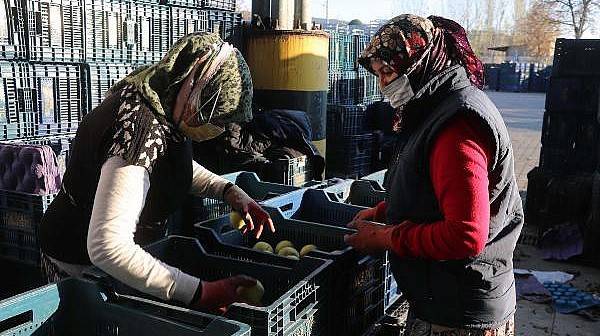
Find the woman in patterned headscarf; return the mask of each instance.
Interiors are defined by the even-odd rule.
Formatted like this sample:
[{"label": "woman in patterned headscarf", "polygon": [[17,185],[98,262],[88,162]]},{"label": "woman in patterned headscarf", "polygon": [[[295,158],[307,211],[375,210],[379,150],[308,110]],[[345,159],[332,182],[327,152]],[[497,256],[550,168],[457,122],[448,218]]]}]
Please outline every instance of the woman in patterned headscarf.
[{"label": "woman in patterned headscarf", "polygon": [[203,168],[192,159],[191,140],[202,141],[219,136],[225,123],[246,121],[251,118],[252,82],[247,64],[238,50],[211,33],[195,33],[179,40],[160,62],[137,70],[115,85],[102,103],[83,119],[73,143],[70,159],[61,190],[45,214],[40,230],[43,269],[50,282],[66,276],[80,276],[84,268],[93,264],[117,279],[139,290],[166,300],[171,300],[208,310],[222,307],[238,300],[237,287],[255,285],[255,279],[241,276],[215,281],[203,281],[161,262],[139,247],[165,236],[167,217],[176,210],[188,193],[224,200],[243,216],[247,230],[253,230],[258,238],[265,226],[274,227],[267,213],[238,187]]},{"label": "woman in patterned headscarf", "polygon": [[[390,251],[392,269],[399,288],[410,303],[409,319],[405,335],[469,335],[502,336],[515,335],[513,318],[516,306],[512,259],[513,252],[523,224],[523,212],[513,168],[514,162],[512,148],[506,127],[497,109],[481,89],[483,85],[483,66],[471,49],[464,30],[456,22],[438,17],[421,18],[413,15],[400,15],[381,28],[361,55],[359,63],[378,77],[382,91],[396,112],[393,128],[398,133],[396,148],[385,179],[387,199],[375,207],[360,212],[349,226],[357,229],[357,233],[346,237],[349,244],[365,252]],[[382,222],[389,225],[376,224],[370,221]]]}]

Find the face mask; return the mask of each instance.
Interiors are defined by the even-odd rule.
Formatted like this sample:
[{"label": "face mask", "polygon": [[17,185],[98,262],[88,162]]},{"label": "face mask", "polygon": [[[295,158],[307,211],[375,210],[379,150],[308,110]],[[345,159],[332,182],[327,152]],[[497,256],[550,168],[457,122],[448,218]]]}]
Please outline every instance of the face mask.
[{"label": "face mask", "polygon": [[382,93],[389,101],[391,106],[396,109],[401,107],[405,105],[414,97],[414,93],[411,86],[407,75],[402,75],[386,86],[382,89]]},{"label": "face mask", "polygon": [[[222,88],[220,86],[216,93],[209,99],[195,112],[183,120],[179,124],[179,128],[186,136],[194,141],[199,142],[210,140],[220,135],[225,131],[224,128],[215,125],[210,122],[213,114]],[[214,100],[210,115],[205,119],[201,112],[201,110],[213,100]],[[188,111],[190,111],[189,102],[188,103]],[[193,94],[189,96],[197,96]],[[199,98],[199,93],[197,93],[197,94]],[[195,106],[196,104],[191,105]]]},{"label": "face mask", "polygon": [[213,139],[222,134],[225,130],[222,128],[213,124],[209,123],[204,124],[200,126],[192,127],[188,126],[184,121],[179,126],[181,132],[194,141],[199,142],[205,141]]}]

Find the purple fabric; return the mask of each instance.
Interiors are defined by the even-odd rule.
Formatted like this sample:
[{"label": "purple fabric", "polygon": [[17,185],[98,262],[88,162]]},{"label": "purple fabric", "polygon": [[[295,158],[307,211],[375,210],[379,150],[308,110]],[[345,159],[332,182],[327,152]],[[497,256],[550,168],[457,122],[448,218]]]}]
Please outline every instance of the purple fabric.
[{"label": "purple fabric", "polygon": [[550,292],[539,282],[535,276],[528,274],[515,274],[516,289],[517,299],[523,299],[538,303],[546,303],[552,301],[552,297]]},{"label": "purple fabric", "polygon": [[56,157],[51,147],[38,145],[14,144],[0,144],[0,189],[42,195],[44,195],[58,192],[61,184],[61,179]]},{"label": "purple fabric", "polygon": [[544,259],[548,259],[565,260],[583,253],[583,238],[579,225],[568,223],[556,227],[546,232],[542,237],[539,244]]}]

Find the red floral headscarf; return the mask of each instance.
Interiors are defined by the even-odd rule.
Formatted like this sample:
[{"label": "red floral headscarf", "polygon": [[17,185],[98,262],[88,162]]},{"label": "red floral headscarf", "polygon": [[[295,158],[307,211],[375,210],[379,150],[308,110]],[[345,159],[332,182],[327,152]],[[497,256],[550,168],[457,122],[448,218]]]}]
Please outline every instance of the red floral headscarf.
[{"label": "red floral headscarf", "polygon": [[465,68],[471,82],[477,87],[482,88],[484,83],[483,64],[474,53],[467,38],[465,30],[457,23],[451,20],[440,17],[432,16],[426,19],[415,15],[404,14],[394,18],[380,29],[360,56],[358,62],[369,71],[375,73],[371,67],[371,60],[376,59],[382,60],[400,74],[406,73],[409,68],[414,68],[409,75],[409,79],[415,91],[421,88],[432,78],[451,65],[460,64]]}]

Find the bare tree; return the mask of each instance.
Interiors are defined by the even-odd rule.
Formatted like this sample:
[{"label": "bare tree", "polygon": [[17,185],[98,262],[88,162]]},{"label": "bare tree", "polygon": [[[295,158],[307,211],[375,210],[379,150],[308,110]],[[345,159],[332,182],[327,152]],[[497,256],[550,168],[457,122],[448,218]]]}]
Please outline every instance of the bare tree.
[{"label": "bare tree", "polygon": [[516,22],[513,43],[527,46],[529,55],[533,57],[538,61],[544,63],[548,63],[552,58],[555,39],[560,35],[560,24],[553,20],[549,19],[553,9],[546,1],[538,0],[534,2],[526,13],[525,16]]},{"label": "bare tree", "polygon": [[556,23],[573,30],[576,39],[580,39],[588,28],[590,28],[593,16],[598,13],[600,6],[600,0],[541,0],[550,7],[548,19]]}]

